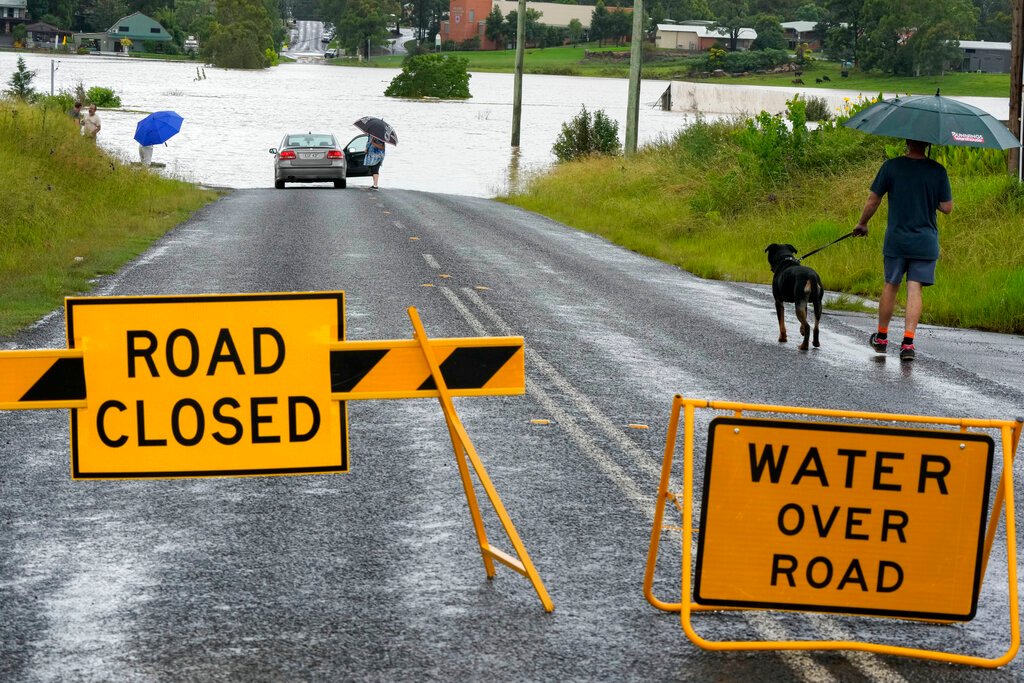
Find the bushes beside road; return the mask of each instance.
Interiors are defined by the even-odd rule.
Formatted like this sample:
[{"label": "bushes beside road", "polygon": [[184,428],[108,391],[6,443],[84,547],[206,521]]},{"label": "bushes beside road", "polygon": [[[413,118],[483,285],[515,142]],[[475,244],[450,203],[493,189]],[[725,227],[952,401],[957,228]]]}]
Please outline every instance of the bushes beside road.
[{"label": "bushes beside road", "polygon": [[157,238],[218,195],[190,184],[165,178],[114,159],[78,134],[77,126],[61,109],[0,100],[0,184],[4,189],[0,203],[0,334],[8,334],[61,305],[64,296],[87,292],[93,277],[113,271],[146,249]]},{"label": "bushes beside road", "polygon": [[[769,283],[771,275],[763,249],[770,242],[792,243],[804,254],[849,232],[857,222],[875,172],[886,157],[902,153],[900,141],[863,134],[834,124],[810,132],[799,124],[802,106],[791,106],[792,131],[781,118],[763,114],[755,120],[726,122],[699,121],[674,137],[646,147],[633,157],[593,157],[556,166],[551,172],[532,179],[525,190],[504,199],[582,230],[599,234],[630,249],[675,264],[704,278]],[[941,254],[935,286],[925,290],[924,323],[1024,334],[1024,186],[1005,174],[1005,156],[999,152],[940,149],[952,180],[955,207],[952,216],[939,218]],[[827,289],[877,299],[882,287],[881,252],[886,216],[886,201],[871,222],[868,238],[845,240],[811,257],[807,262],[821,273]]]}]

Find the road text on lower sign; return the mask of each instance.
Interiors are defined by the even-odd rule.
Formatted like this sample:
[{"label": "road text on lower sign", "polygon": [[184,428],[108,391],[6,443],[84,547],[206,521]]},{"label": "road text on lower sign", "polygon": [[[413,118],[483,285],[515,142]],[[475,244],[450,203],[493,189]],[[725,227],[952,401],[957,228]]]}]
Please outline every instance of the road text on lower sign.
[{"label": "road text on lower sign", "polygon": [[971,620],[976,611],[994,442],[985,434],[722,417],[712,421],[709,433],[695,583],[695,601],[708,605],[769,608],[949,620]]},{"label": "road text on lower sign", "polygon": [[293,474],[348,471],[347,429],[344,404],[331,399],[329,344],[344,340],[344,296],[342,292],[147,297],[68,298],[66,308],[69,348],[83,349],[88,407],[72,411],[72,473],[75,478],[138,478]]}]

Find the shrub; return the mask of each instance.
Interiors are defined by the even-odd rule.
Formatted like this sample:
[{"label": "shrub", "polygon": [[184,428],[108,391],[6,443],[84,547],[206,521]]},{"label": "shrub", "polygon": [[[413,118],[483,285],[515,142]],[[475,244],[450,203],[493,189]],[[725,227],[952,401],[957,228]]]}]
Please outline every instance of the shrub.
[{"label": "shrub", "polygon": [[479,35],[475,35],[461,42],[459,49],[462,50],[479,50],[481,43]]},{"label": "shrub", "polygon": [[562,129],[552,149],[556,157],[561,161],[569,161],[594,154],[617,155],[622,147],[618,137],[618,123],[609,118],[601,109],[591,114],[584,105],[580,113],[569,122],[562,124]]},{"label": "shrub", "polygon": [[831,114],[828,103],[822,98],[818,97],[810,97],[806,103],[806,115],[808,121],[827,121],[831,118]]},{"label": "shrub", "polygon": [[385,96],[396,97],[436,97],[444,99],[467,99],[471,97],[468,85],[470,77],[468,70],[468,59],[442,54],[426,54],[407,57],[403,63],[402,72],[393,79],[385,91]]},{"label": "shrub", "polygon": [[113,89],[95,86],[88,89],[84,100],[99,107],[103,108],[120,107],[122,103],[120,99],[115,93]]}]

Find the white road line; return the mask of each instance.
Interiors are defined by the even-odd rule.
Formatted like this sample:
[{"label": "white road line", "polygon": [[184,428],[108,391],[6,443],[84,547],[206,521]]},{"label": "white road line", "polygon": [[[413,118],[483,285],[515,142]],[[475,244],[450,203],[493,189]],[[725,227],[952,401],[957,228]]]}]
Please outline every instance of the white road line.
[{"label": "white road line", "polygon": [[[785,650],[773,651],[804,681],[808,683],[826,683],[839,680],[829,670],[816,662],[807,651]],[[776,620],[763,613],[755,612],[746,612],[744,617],[762,639],[780,641],[793,640],[786,630]]]},{"label": "white road line", "polygon": [[440,265],[436,259],[430,254],[425,253],[421,255],[429,266],[435,269],[440,269]]},{"label": "white road line", "polygon": [[[906,679],[888,667],[880,660],[870,653],[858,651],[850,651],[845,654],[852,664],[872,681],[878,681],[884,683],[907,683]],[[828,639],[843,641],[855,639],[833,619],[819,613],[811,613],[807,615],[818,632]]]},{"label": "white road line", "polygon": [[[527,391],[566,432],[570,437],[620,489],[646,519],[653,523],[652,500],[592,438],[576,419],[558,405],[541,386],[527,379]],[[647,455],[627,438],[615,424],[574,387],[538,353],[527,348],[526,357],[568,397],[570,401],[628,453],[646,470],[659,471]],[[799,678],[807,683],[830,683],[838,680],[828,669],[814,660],[810,652],[787,650],[774,651]],[[843,652],[846,658],[871,680],[886,683],[906,683],[905,679],[872,654],[864,652]],[[749,612],[742,615],[763,640],[793,640],[791,636],[777,620],[764,613]],[[473,289],[463,288],[461,292],[484,313],[501,334],[512,336],[516,333]],[[812,623],[825,638],[836,640],[852,640],[834,620],[822,614],[808,613]],[[441,291],[480,336],[489,335],[488,330],[451,289],[442,286]]]},{"label": "white road line", "polygon": [[[573,404],[592,421],[642,468],[648,473],[656,477],[660,477],[660,463],[656,463],[648,453],[638,447],[625,434],[621,426],[616,424],[602,413],[590,400],[573,386],[548,362],[537,352],[526,346],[526,357],[554,384],[569,397]],[[485,301],[473,289],[463,287],[462,292],[468,298],[492,321],[501,334],[511,336],[516,334]]]}]

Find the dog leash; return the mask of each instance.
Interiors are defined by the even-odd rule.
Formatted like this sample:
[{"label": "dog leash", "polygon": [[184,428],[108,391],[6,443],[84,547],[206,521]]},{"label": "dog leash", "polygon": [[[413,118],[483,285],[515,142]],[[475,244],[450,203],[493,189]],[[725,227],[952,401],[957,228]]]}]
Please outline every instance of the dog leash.
[{"label": "dog leash", "polygon": [[808,253],[797,259],[797,261],[801,261],[806,258],[821,251],[826,248],[839,242],[854,235],[856,231],[852,231],[848,233],[831,242]]}]

